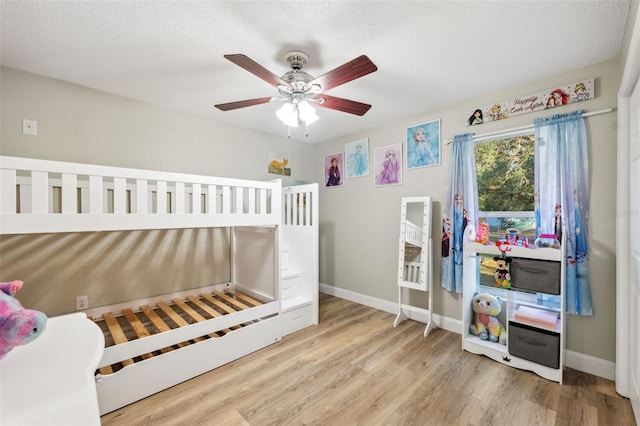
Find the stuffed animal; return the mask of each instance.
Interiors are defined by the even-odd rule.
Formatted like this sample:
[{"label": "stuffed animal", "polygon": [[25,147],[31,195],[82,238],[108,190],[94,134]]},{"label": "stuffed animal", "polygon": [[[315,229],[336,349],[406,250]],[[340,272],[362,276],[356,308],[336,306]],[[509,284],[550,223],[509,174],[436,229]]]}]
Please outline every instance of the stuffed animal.
[{"label": "stuffed animal", "polygon": [[483,222],[478,225],[478,230],[476,238],[476,242],[486,245],[490,244],[489,235],[490,227],[488,223],[484,222]]},{"label": "stuffed animal", "polygon": [[507,341],[505,328],[497,317],[501,310],[502,303],[500,298],[488,293],[477,293],[472,300],[472,308],[475,314],[473,322],[470,326],[470,333],[479,337],[483,340],[487,340],[500,343],[506,345]]},{"label": "stuffed animal", "polygon": [[22,288],[23,281],[0,282],[0,359],[4,358],[15,346],[24,345],[36,339],[44,330],[46,326],[47,317],[44,313],[34,310],[24,309],[18,300],[14,298],[15,293]]},{"label": "stuffed animal", "polygon": [[511,278],[509,270],[509,265],[512,261],[512,258],[504,256],[497,256],[493,258],[496,263],[496,270],[494,276],[495,279],[494,283],[494,287],[511,288]]}]

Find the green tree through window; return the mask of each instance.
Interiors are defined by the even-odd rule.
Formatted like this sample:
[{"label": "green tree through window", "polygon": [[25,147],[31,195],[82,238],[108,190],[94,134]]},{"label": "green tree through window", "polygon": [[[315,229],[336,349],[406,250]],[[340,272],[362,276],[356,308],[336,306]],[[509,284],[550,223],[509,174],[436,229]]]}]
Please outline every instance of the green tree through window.
[{"label": "green tree through window", "polygon": [[534,135],[527,135],[514,138],[476,144],[475,148],[477,175],[479,210],[485,212],[498,211],[533,212],[534,208]]}]

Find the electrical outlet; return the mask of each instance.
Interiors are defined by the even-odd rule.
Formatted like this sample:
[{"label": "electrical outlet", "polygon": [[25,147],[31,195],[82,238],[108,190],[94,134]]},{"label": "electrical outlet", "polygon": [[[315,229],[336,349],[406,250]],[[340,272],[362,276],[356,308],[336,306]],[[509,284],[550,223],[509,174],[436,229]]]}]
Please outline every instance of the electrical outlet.
[{"label": "electrical outlet", "polygon": [[37,136],[37,120],[23,119],[23,134]]},{"label": "electrical outlet", "polygon": [[88,298],[87,294],[82,296],[77,296],[76,299],[76,310],[81,311],[79,310],[84,310],[88,309]]}]

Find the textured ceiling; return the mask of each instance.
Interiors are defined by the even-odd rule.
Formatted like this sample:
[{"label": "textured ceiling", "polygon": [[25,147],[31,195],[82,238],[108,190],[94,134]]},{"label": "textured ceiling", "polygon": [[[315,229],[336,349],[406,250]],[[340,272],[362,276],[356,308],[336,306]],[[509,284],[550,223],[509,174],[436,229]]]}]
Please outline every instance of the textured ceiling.
[{"label": "textured ceiling", "polygon": [[310,127],[308,139],[301,130],[292,129],[291,138],[316,143],[471,99],[492,92],[615,58],[620,55],[629,4],[628,0],[570,1],[266,1],[1,1],[0,57],[2,65],[144,101],[160,106],[284,137],[288,130],[274,117],[279,104],[267,104],[226,112],[215,109],[214,104],[277,95],[277,89],[223,58],[224,54],[242,52],[278,76],[289,70],[282,57],[288,50],[302,50],[311,57],[305,71],[316,77],[364,53],[378,66],[378,71],[331,90],[327,94],[372,104],[371,110],[362,117],[317,107],[320,121]]}]

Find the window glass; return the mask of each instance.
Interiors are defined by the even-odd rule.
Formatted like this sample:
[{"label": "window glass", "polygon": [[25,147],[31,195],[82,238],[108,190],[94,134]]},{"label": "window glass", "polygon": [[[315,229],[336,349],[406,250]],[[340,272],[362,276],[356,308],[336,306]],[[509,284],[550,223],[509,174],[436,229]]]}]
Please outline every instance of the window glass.
[{"label": "window glass", "polygon": [[[535,237],[534,198],[534,135],[526,135],[507,139],[479,143],[475,145],[480,222],[485,222],[489,224],[490,238],[494,242],[507,237],[512,241],[515,237],[523,244],[532,244]],[[525,236],[527,241],[522,243]]]}]

